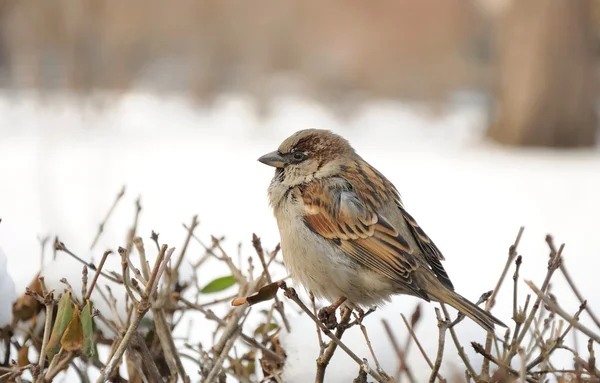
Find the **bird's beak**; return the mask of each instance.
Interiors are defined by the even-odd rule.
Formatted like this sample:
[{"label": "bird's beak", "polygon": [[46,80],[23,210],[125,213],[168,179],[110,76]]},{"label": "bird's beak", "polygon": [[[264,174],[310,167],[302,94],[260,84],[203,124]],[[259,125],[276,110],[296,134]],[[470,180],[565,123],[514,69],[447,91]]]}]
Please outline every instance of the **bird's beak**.
[{"label": "bird's beak", "polygon": [[265,154],[258,159],[258,161],[269,166],[275,167],[278,168],[282,168],[285,166],[286,162],[285,160],[278,151],[273,151],[273,152]]}]

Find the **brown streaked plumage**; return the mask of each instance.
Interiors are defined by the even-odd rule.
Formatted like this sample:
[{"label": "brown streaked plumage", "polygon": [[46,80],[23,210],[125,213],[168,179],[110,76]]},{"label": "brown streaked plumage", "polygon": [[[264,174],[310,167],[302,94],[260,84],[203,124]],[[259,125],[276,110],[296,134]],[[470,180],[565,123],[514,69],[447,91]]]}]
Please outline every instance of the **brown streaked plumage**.
[{"label": "brown streaked plumage", "polygon": [[360,157],[344,138],[326,130],[308,129],[297,132],[282,142],[278,150],[263,156],[258,160],[277,169],[269,189],[269,197],[279,227],[284,261],[292,277],[314,293],[333,302],[343,298],[350,307],[366,307],[381,304],[395,294],[407,294],[419,297],[427,301],[437,301],[449,304],[489,331],[493,331],[495,323],[505,327],[502,322],[455,292],[452,283],[441,262],[444,258],[440,251],[404,207],[398,191],[388,179]]}]

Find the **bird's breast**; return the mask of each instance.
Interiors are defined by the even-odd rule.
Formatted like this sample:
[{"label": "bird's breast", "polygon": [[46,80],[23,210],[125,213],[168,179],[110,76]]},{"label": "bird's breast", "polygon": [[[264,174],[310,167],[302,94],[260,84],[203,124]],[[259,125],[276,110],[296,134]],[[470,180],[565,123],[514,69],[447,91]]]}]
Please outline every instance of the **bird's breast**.
[{"label": "bird's breast", "polygon": [[387,299],[394,288],[390,280],[362,267],[353,259],[345,254],[336,246],[329,241],[311,231],[305,224],[302,217],[293,207],[288,205],[286,209],[279,209],[276,214],[281,237],[281,247],[285,266],[293,280],[314,293],[316,297],[325,298],[332,303],[341,297],[346,297],[351,304],[367,307],[380,304]]}]

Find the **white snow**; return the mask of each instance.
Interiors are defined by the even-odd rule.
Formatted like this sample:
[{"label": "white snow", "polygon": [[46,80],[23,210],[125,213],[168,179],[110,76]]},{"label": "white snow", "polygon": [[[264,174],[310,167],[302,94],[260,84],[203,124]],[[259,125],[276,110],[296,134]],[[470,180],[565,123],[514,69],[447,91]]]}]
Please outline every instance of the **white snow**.
[{"label": "white snow", "polygon": [[[255,160],[274,148],[293,131],[311,126],[330,129],[345,135],[363,157],[385,174],[400,190],[407,208],[446,256],[445,266],[458,292],[473,300],[493,288],[520,225],[527,226],[518,252],[524,257],[521,275],[540,286],[546,271],[548,251],[543,238],[549,232],[566,245],[564,261],[591,307],[600,307],[600,296],[595,278],[600,262],[600,198],[600,152],[592,151],[517,150],[494,146],[479,139],[487,121],[485,111],[479,103],[451,102],[441,115],[433,116],[421,107],[394,102],[373,102],[356,110],[349,120],[343,122],[318,105],[304,99],[290,97],[278,99],[265,121],[257,117],[251,100],[241,96],[224,96],[209,110],[180,97],[161,97],[140,92],[108,97],[109,103],[59,96],[43,99],[27,94],[0,94],[0,215],[0,243],[8,255],[8,269],[20,295],[40,265],[37,236],[57,235],[69,248],[83,258],[99,260],[103,250],[125,244],[125,234],[133,221],[135,198],[141,194],[143,208],[139,228],[148,249],[150,230],[159,231],[161,242],[180,248],[186,233],[181,224],[190,222],[193,214],[200,214],[199,236],[208,243],[211,234],[227,236],[226,250],[236,255],[238,242],[242,241],[244,257],[251,255],[250,235],[257,232],[266,247],[273,248],[279,237],[265,194],[273,171]],[[312,381],[318,352],[314,324],[305,316],[291,312],[292,334],[282,334],[282,343],[288,354],[285,382]],[[410,316],[418,300],[397,296],[391,304],[366,319],[369,335],[381,364],[388,373],[395,373],[398,363],[379,320],[386,317],[402,344],[408,335],[399,313]],[[434,357],[437,345],[437,328],[432,304],[423,303],[423,317],[416,330],[428,354]],[[355,377],[359,368],[339,350],[327,372],[327,382],[347,382]],[[456,328],[474,364],[481,360],[468,345],[473,340],[483,343],[484,333],[467,319]],[[123,183],[128,191],[111,217],[95,250],[88,250],[98,226]],[[493,313],[511,325],[512,280],[504,284]],[[552,289],[565,309],[574,312],[578,305],[561,275],[555,276]],[[359,328],[353,328],[343,337],[349,346],[373,365]],[[421,382],[430,372],[414,344],[407,359]],[[56,279],[68,271],[76,277],[82,266],[69,258],[54,274]],[[210,332],[190,331],[190,341],[210,343]],[[463,370],[449,336],[445,356]],[[227,270],[216,264],[210,278],[201,276],[206,284],[214,276],[226,275]],[[555,359],[555,366],[572,366],[571,358]],[[529,288],[519,285],[521,304]],[[203,253],[197,244],[190,253],[193,258]],[[121,270],[117,258],[111,269]],[[452,362],[442,372],[449,376]]]},{"label": "white snow", "polygon": [[7,257],[0,247],[0,328],[10,324],[12,320],[12,303],[16,298],[16,294],[14,282],[6,267],[7,263]]}]

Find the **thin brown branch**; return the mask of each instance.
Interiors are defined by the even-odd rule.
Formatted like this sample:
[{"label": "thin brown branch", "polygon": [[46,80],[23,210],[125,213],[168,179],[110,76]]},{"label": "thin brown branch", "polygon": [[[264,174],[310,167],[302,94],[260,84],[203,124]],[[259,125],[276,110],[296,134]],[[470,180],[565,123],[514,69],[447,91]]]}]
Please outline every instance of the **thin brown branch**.
[{"label": "thin brown branch", "polygon": [[376,366],[377,371],[381,374],[383,378],[389,381],[391,380],[390,376],[382,369],[373,349],[372,345],[367,332],[366,326],[363,325],[362,320],[364,319],[364,315],[360,316],[354,313],[356,323],[358,324],[364,337],[372,357]]},{"label": "thin brown branch", "polygon": [[[319,356],[323,355],[325,348],[325,344],[323,341],[321,333],[319,326],[315,323],[319,348]],[[309,299],[311,302],[312,309],[315,316],[317,316],[317,311],[316,307],[315,298],[312,292],[309,292]]]},{"label": "thin brown branch", "polygon": [[136,236],[140,213],[142,209],[141,202],[141,197],[138,196],[135,202],[135,211],[134,220],[133,224],[128,233],[127,238],[127,245],[126,243],[127,254],[131,254]]},{"label": "thin brown branch", "polygon": [[[576,286],[570,274],[567,269],[564,261],[561,262],[559,267],[561,272],[577,298],[579,300],[580,304],[585,301],[585,299]],[[585,310],[596,325],[596,326],[600,328],[600,320],[594,313],[589,305],[586,305]],[[551,251],[551,256],[557,252],[556,246],[555,246],[553,238],[550,234],[546,236],[546,241]]]},{"label": "thin brown branch", "polygon": [[[330,342],[326,348],[323,354],[318,357],[316,362],[317,366],[315,382],[320,383],[324,382],[326,370],[327,367],[337,348],[337,344],[334,342]],[[339,339],[341,339],[345,331],[350,320],[352,309],[343,309],[342,312],[340,321],[337,327],[336,334],[335,336]]]},{"label": "thin brown branch", "polygon": [[62,355],[64,351],[62,347],[59,351],[54,357],[44,377],[43,382],[48,383],[52,382],[55,377],[62,371],[64,370],[71,361],[74,355],[72,352],[68,352],[63,358]]},{"label": "thin brown branch", "polygon": [[182,248],[181,252],[178,257],[175,263],[174,270],[179,270],[184,258],[186,253],[194,231],[199,224],[198,217],[199,216],[195,215],[192,217],[192,221],[189,227],[184,225],[187,231],[187,235]]},{"label": "thin brown branch", "polygon": [[600,336],[589,329],[583,325],[573,316],[572,316],[564,310],[555,302],[546,295],[544,294],[542,290],[537,288],[532,281],[524,281],[534,292],[538,297],[539,300],[544,302],[548,307],[548,308],[556,313],[564,319],[572,326],[577,329],[596,342],[600,344]]},{"label": "thin brown branch", "polygon": [[175,248],[167,249],[167,245],[163,245],[160,250],[159,254],[155,263],[149,280],[141,300],[136,306],[134,315],[126,332],[122,338],[118,346],[97,381],[97,383],[100,383],[109,378],[121,360],[126,350],[129,346],[130,340],[136,331],[142,319],[151,307],[150,298],[153,294],[165,268],[163,264],[168,262]]},{"label": "thin brown branch", "polygon": [[436,316],[438,323],[439,332],[438,339],[438,349],[436,358],[429,380],[430,383],[434,383],[437,377],[441,383],[447,381],[441,376],[439,372],[441,365],[443,357],[445,344],[445,333],[448,327],[448,322],[444,320],[441,316],[440,310],[436,306],[435,310]]},{"label": "thin brown branch", "polygon": [[121,200],[125,193],[126,188],[124,184],[120,190],[108,211],[103,220],[99,225],[98,230],[89,250],[93,250],[96,244],[104,230],[105,225],[115,209],[119,201]]},{"label": "thin brown branch", "polygon": [[103,272],[103,271],[98,269],[92,262],[87,262],[75,254],[66,247],[64,243],[59,241],[58,237],[55,238],[54,249],[57,251],[62,251],[66,253],[72,257],[76,260],[85,265],[92,270],[97,272],[101,275],[110,280],[116,283],[120,284],[124,283],[122,279]]},{"label": "thin brown branch", "polygon": [[156,364],[152,355],[146,344],[143,336],[137,331],[132,335],[130,347],[134,349],[138,350],[142,356],[142,362],[150,376],[153,382],[160,382],[163,380],[161,375]]},{"label": "thin brown branch", "polygon": [[378,382],[382,383],[387,382],[378,373],[369,367],[368,363],[364,360],[362,360],[351,350],[337,337],[321,322],[299,298],[296,292],[293,288],[288,288],[284,282],[280,282],[280,288],[284,290],[284,295],[296,303],[314,322],[318,324],[322,331],[327,336],[343,350],[360,366],[372,377]]},{"label": "thin brown branch", "polygon": [[122,271],[122,275],[124,279],[124,284],[126,292],[129,298],[135,306],[139,303],[133,292],[131,288],[132,282],[129,276],[129,265],[127,260],[128,254],[126,248],[118,247],[118,253],[120,254],[121,258]]},{"label": "thin brown branch", "polygon": [[[496,297],[505,279],[511,265],[517,256],[517,249],[524,231],[524,227],[520,227],[519,231],[515,239],[514,243],[510,246],[506,263],[504,268],[499,278],[491,296],[487,302],[485,308],[487,312],[494,306]],[[482,369],[481,374],[485,379],[489,379],[489,359],[484,358],[482,364]],[[490,353],[493,339],[493,333],[487,333],[485,348],[486,353]]]},{"label": "thin brown branch", "polygon": [[159,338],[162,348],[164,351],[164,355],[172,375],[176,378],[178,374],[185,383],[189,382],[190,378],[186,373],[177,349],[174,342],[169,326],[166,319],[165,314],[163,309],[155,308],[153,306],[152,310],[154,319],[156,333]]},{"label": "thin brown branch", "polygon": [[403,318],[404,323],[408,330],[410,335],[420,351],[425,360],[431,369],[433,369],[433,364],[426,353],[416,335],[416,334],[404,315],[405,314],[401,314],[402,320]]},{"label": "thin brown branch", "polygon": [[[254,338],[245,334],[239,328],[238,330],[240,333],[241,338],[252,346],[253,346],[259,349],[264,353],[269,355],[269,357],[274,359],[280,362],[284,362],[284,359],[279,355],[260,343]],[[217,322],[221,326],[225,327],[227,324],[224,320],[220,318],[211,310],[207,310],[201,305],[197,305],[185,299],[186,298],[179,297],[178,300],[187,306],[191,308],[196,309],[204,314],[207,319]]]},{"label": "thin brown branch", "polygon": [[[471,377],[475,379],[477,375],[464,349],[464,346],[460,342],[456,333],[454,326],[450,326],[449,329],[450,334],[459,356],[463,362],[465,366],[467,372]],[[446,321],[450,321],[450,316],[448,311],[445,305],[441,303],[441,307],[445,317]]]},{"label": "thin brown branch", "polygon": [[[263,275],[265,275],[268,284],[272,284],[272,278],[269,271],[268,265],[266,261],[262,245],[259,237],[255,234],[253,234],[252,243],[255,250],[258,256],[260,261],[263,268]],[[286,316],[284,311],[284,307],[277,296],[275,296],[275,307],[283,321],[286,331],[289,333],[291,329],[289,322]],[[279,245],[274,252],[275,254],[279,249]]]},{"label": "thin brown branch", "polygon": [[[548,350],[542,350],[538,356],[532,361],[527,365],[527,371],[529,371],[550,356],[554,350],[561,346],[565,338],[570,331],[573,327],[573,323],[569,323],[566,329],[555,339],[553,343]],[[578,321],[580,315],[587,305],[585,300],[580,306],[578,310],[573,317],[574,321]]]},{"label": "thin brown branch", "polygon": [[47,347],[52,329],[52,323],[54,304],[54,295],[53,291],[47,292],[45,287],[43,283],[43,278],[39,278],[42,283],[44,296],[45,306],[45,320],[43,338],[38,362],[38,366],[40,375],[34,378],[33,383],[38,382],[38,378],[43,376],[44,367],[46,356]]},{"label": "thin brown branch", "polygon": [[46,236],[42,238],[38,237],[38,241],[40,245],[40,251],[41,249],[40,256],[40,270],[44,270],[45,256],[45,251],[48,240],[49,242],[50,236]]},{"label": "thin brown branch", "polygon": [[[515,334],[508,354],[504,361],[505,364],[509,365],[511,360],[516,354],[535,317],[538,310],[543,299],[543,296],[548,288],[551,279],[555,271],[558,267],[561,261],[561,257],[564,247],[564,243],[560,248],[548,262],[547,272],[541,288],[541,292],[536,299],[532,308],[523,325],[519,334]],[[530,284],[526,281],[528,285]]]},{"label": "thin brown branch", "polygon": [[401,375],[403,372],[406,374],[407,378],[410,383],[417,383],[406,361],[406,354],[400,347],[396,339],[395,335],[388,322],[384,319],[382,319],[382,323],[390,341],[397,355],[399,364],[398,371],[396,375],[397,381],[400,381]]},{"label": "thin brown branch", "polygon": [[[502,361],[498,359],[486,351],[482,345],[476,342],[471,342],[473,349],[479,354],[490,361],[495,364],[500,368],[506,371],[515,377],[519,377],[520,373],[511,367],[507,365]],[[526,378],[526,381],[532,383],[537,383],[531,378]]]}]

